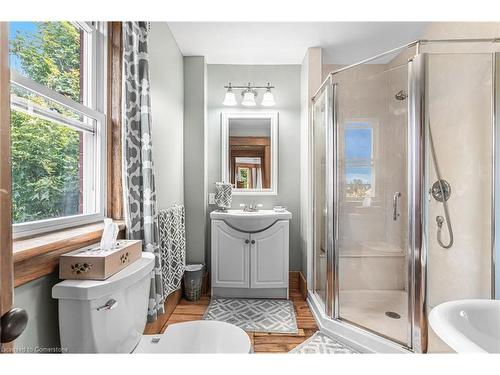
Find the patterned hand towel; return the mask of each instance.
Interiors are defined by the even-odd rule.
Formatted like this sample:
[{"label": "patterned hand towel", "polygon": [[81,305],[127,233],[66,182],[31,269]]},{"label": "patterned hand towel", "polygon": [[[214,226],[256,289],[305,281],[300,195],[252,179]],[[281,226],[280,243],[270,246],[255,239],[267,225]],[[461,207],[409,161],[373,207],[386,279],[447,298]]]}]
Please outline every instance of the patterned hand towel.
[{"label": "patterned hand towel", "polygon": [[176,205],[167,209],[159,211],[158,216],[159,240],[159,244],[161,255],[161,267],[163,283],[163,289],[165,298],[174,291],[180,289],[186,263],[186,250],[185,227],[185,213],[184,206],[180,205]]}]

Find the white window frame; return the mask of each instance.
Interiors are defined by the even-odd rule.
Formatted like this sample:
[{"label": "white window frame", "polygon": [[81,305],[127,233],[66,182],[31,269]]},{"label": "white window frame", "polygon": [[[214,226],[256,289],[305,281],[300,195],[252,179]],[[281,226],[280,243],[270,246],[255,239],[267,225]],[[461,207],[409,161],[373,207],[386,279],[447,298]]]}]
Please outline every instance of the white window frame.
[{"label": "white window frame", "polygon": [[[370,196],[365,197],[361,198],[349,197],[347,195],[347,190],[345,187],[345,197],[346,201],[351,202],[357,202],[362,201],[366,198],[377,199],[376,190],[376,156],[378,151],[376,149],[378,133],[378,121],[371,119],[362,119],[359,118],[355,119],[350,119],[345,122],[344,129],[344,139],[345,137],[345,131],[348,129],[370,129],[372,134],[371,139],[371,158],[370,162],[365,165],[359,165],[362,166],[370,166],[372,175],[371,188],[372,192]],[[348,165],[347,159],[345,155],[345,139],[344,141],[344,151],[343,149],[344,157],[344,185],[347,185],[346,180],[346,169]]]},{"label": "white window frame", "polygon": [[[83,40],[85,53],[83,57],[88,68],[84,70],[85,90],[83,94],[85,106],[31,79],[21,75],[11,69],[11,82],[92,119],[96,121],[86,127],[84,123],[79,123],[76,127],[83,131],[84,137],[84,156],[83,165],[84,171],[92,170],[93,174],[83,179],[84,187],[84,194],[83,199],[84,213],[77,215],[46,219],[36,221],[13,224],[13,238],[19,238],[43,233],[97,222],[103,220],[106,215],[107,168],[106,157],[106,126],[107,94],[106,90],[107,74],[107,22],[101,22],[91,23],[87,22],[72,23],[85,32]],[[52,111],[46,110],[47,114],[39,113],[37,114],[49,119],[57,120],[58,114]],[[68,118],[61,115],[61,120]],[[92,155],[92,157],[85,157],[85,155]],[[38,109],[43,113],[43,108]]]}]

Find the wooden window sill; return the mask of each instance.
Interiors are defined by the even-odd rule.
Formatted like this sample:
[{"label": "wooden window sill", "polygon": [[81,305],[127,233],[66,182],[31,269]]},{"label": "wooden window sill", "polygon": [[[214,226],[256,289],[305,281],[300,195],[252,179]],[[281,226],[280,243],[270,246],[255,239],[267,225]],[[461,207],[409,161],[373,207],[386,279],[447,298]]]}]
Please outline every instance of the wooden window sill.
[{"label": "wooden window sill", "polygon": [[[14,240],[13,245],[14,275],[14,283],[15,287],[19,286],[28,282],[57,271],[59,260],[59,256],[70,251],[93,244],[100,241],[104,226],[102,222],[63,230],[24,239]],[[124,235],[125,225],[123,221],[114,221],[119,225],[121,239]]]}]

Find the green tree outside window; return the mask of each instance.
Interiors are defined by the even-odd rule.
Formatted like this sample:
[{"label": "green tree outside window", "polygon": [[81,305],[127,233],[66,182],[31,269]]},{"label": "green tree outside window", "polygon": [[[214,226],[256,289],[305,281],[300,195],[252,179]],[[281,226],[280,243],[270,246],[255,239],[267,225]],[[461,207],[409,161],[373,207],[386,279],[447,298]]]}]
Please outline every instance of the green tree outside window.
[{"label": "green tree outside window", "polygon": [[[80,176],[81,172],[81,133],[71,128],[28,114],[11,110],[13,209],[13,223],[19,223],[82,213]],[[10,41],[10,55],[15,58],[18,72],[78,102],[81,98],[80,77],[81,73],[80,60],[80,31],[69,22],[47,22],[36,24],[36,31],[29,33],[19,29]],[[46,106],[41,97],[28,97],[33,101]]]}]

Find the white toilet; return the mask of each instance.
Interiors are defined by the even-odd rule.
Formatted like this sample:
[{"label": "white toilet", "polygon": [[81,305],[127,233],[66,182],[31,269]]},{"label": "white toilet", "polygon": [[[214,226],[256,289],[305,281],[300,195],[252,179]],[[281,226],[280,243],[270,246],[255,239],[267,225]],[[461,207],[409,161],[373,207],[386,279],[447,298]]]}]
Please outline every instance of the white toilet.
[{"label": "white toilet", "polygon": [[146,322],[151,274],[154,266],[154,254],[144,252],[141,259],[104,281],[84,280],[66,280],[55,285],[52,290],[52,297],[59,300],[59,325],[62,349],[70,353],[249,353],[253,350],[248,335],[239,327],[223,322],[202,320],[169,325],[163,334],[151,335],[143,335]]}]

